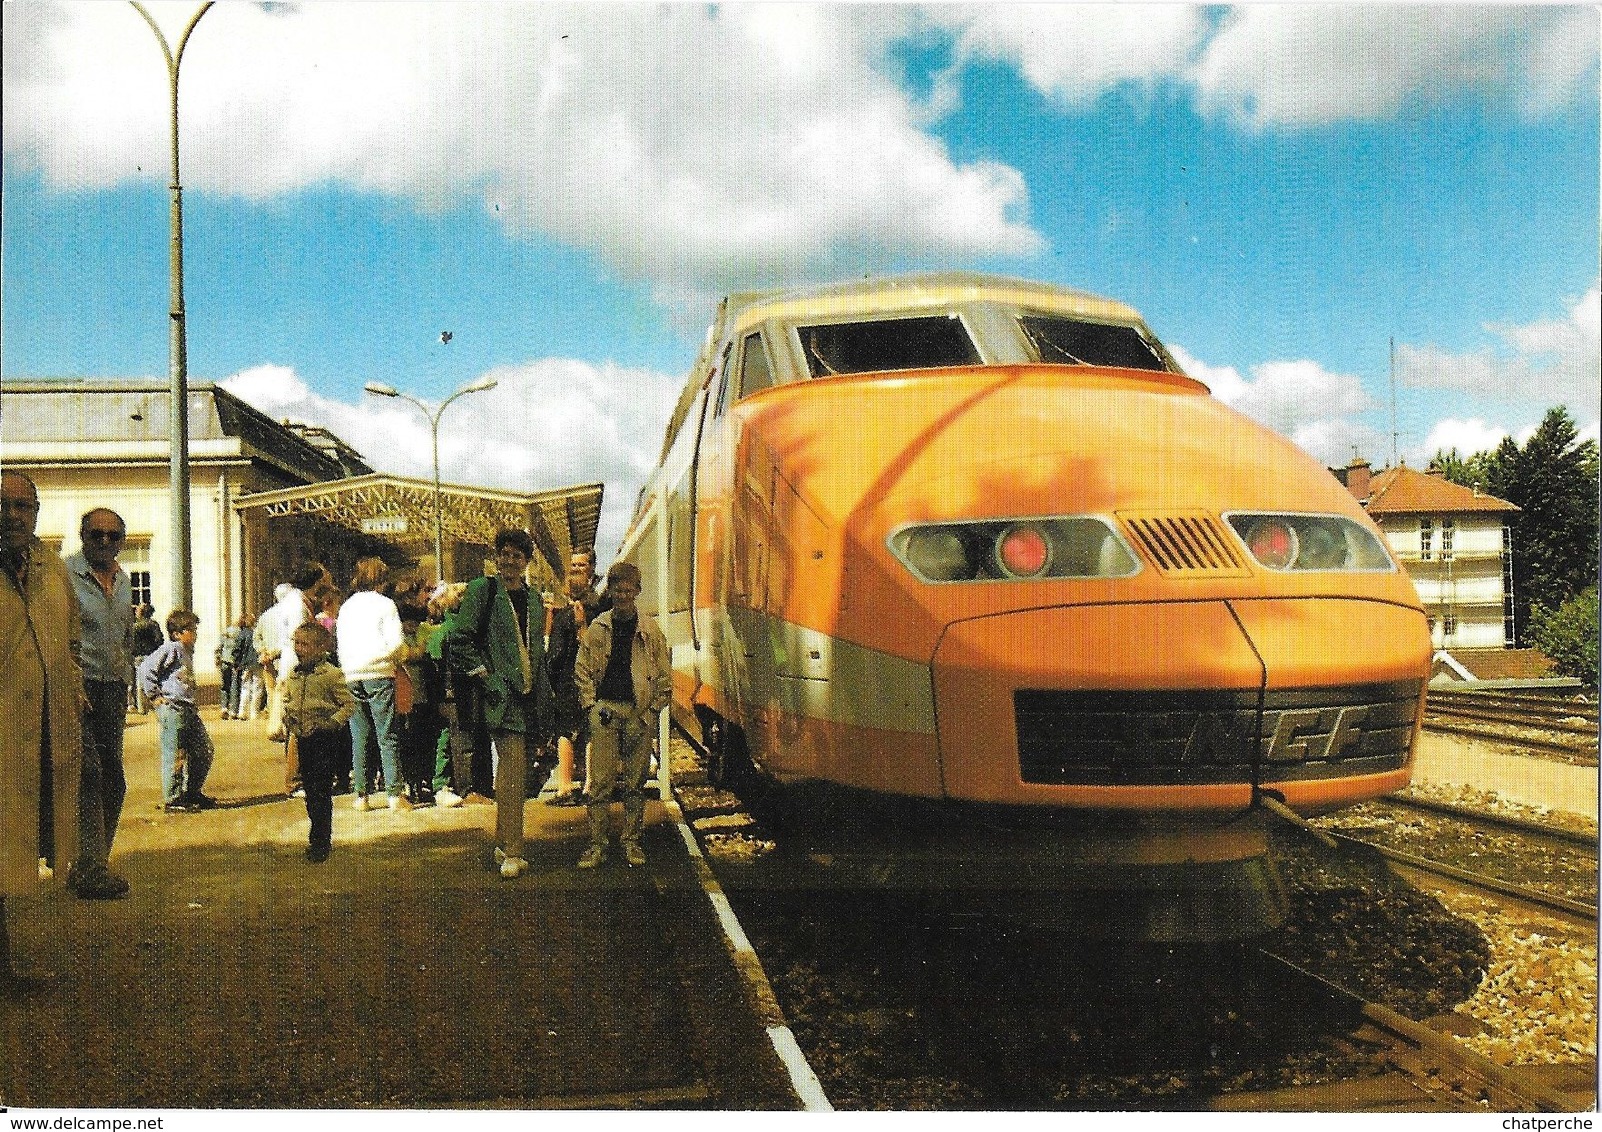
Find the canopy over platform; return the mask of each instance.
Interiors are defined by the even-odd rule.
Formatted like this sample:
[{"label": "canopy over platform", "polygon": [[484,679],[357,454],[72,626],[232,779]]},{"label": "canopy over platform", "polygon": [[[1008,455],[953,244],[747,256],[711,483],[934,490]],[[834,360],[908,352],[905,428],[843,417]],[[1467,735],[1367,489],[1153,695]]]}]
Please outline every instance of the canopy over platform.
[{"label": "canopy over platform", "polygon": [[[534,569],[541,579],[561,579],[570,552],[594,547],[604,486],[598,482],[529,494],[453,484],[440,484],[440,518],[447,568],[441,575],[450,578],[455,546],[490,547],[497,531],[510,527],[526,530],[535,542],[537,557]],[[429,480],[383,474],[372,474],[243,496],[234,502],[234,509],[244,521],[302,516],[354,533],[398,544],[425,545],[431,556],[435,510],[434,484]]]}]

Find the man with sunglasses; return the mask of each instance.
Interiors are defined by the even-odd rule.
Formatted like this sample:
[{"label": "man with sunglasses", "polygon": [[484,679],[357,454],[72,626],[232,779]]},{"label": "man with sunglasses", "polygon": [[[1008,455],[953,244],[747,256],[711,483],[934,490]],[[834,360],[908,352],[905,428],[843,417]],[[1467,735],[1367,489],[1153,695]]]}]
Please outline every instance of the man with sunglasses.
[{"label": "man with sunglasses", "polygon": [[107,867],[127,789],[123,763],[123,739],[130,667],[130,642],[133,613],[131,581],[118,560],[126,539],[125,523],[115,511],[101,507],[85,512],[80,523],[81,550],[65,559],[82,615],[83,712],[82,717],[83,760],[78,809],[80,854],[68,877],[67,886],[80,899],[115,899],[127,894],[130,884]]}]

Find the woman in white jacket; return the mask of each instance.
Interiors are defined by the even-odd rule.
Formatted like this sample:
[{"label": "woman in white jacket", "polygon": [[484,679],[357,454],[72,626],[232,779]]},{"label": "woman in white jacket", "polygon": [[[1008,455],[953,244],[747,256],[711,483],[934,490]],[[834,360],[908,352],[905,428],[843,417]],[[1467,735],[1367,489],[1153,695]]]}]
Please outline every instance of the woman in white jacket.
[{"label": "woman in white jacket", "polygon": [[370,747],[376,739],[390,810],[412,810],[412,805],[403,795],[398,763],[399,733],[395,698],[396,668],[405,646],[398,609],[391,599],[380,592],[388,577],[388,568],[381,558],[369,557],[358,560],[351,583],[352,593],[340,606],[336,627],[338,661],[358,707],[350,722],[353,752],[353,783],[356,794],[354,805],[357,810],[368,810],[368,772]]}]

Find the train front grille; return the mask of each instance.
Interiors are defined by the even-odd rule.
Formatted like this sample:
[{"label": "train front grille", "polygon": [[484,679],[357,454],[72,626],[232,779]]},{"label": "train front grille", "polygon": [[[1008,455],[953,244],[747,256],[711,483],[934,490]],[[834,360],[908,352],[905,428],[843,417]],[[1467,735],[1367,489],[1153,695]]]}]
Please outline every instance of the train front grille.
[{"label": "train front grille", "polygon": [[1323,688],[1274,690],[1264,693],[1260,705],[1257,691],[1079,691],[1017,690],[1014,695],[1020,769],[1024,782],[1055,785],[1193,785],[1250,781],[1253,756],[1261,762],[1261,782],[1354,776],[1395,770],[1406,761],[1421,690],[1419,682],[1404,682]]}]

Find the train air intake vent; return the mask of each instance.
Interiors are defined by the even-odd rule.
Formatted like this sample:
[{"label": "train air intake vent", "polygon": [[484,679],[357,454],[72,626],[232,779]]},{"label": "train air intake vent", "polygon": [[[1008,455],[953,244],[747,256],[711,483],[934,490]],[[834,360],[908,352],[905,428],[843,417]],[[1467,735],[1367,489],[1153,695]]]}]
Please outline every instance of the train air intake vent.
[{"label": "train air intake vent", "polygon": [[1149,560],[1166,574],[1192,576],[1244,576],[1249,572],[1233,541],[1215,516],[1205,513],[1147,515],[1120,512],[1118,517]]},{"label": "train air intake vent", "polygon": [[1024,782],[1057,785],[1199,785],[1249,782],[1254,761],[1264,782],[1339,778],[1390,772],[1406,764],[1422,688],[1416,680],[1396,683],[1296,689],[1253,690],[1133,691],[1018,690],[1014,694],[1020,772]]}]

